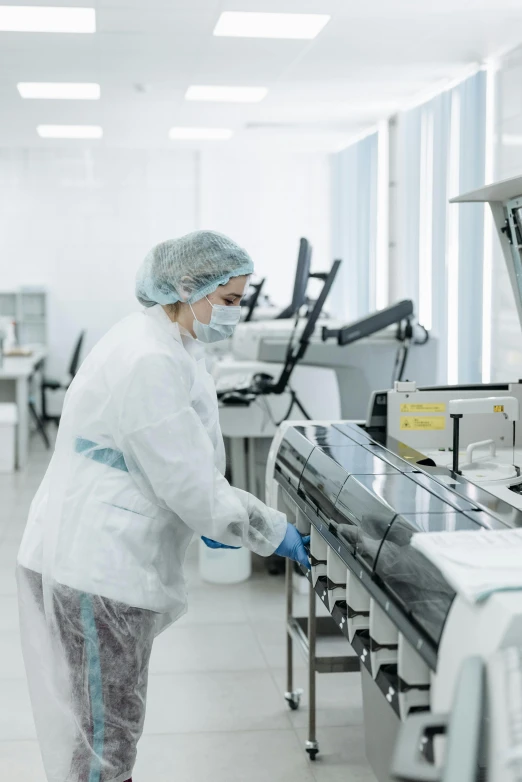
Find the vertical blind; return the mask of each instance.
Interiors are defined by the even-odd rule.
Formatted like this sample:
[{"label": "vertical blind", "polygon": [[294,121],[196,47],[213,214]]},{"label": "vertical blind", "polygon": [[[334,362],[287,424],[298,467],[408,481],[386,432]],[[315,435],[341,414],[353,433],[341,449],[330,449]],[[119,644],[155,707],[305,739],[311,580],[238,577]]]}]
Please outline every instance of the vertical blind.
[{"label": "vertical blind", "polygon": [[[482,380],[482,342],[484,235],[484,210],[481,204],[450,205],[448,199],[484,185],[485,174],[487,73],[481,70],[453,88],[443,92],[424,104],[398,115],[395,169],[397,185],[396,221],[397,261],[391,286],[396,298],[410,298],[414,301],[419,321],[434,333],[439,342],[439,382],[472,383]],[[343,259],[341,278],[333,299],[337,316],[352,319],[363,316],[376,308],[376,302],[383,298],[375,293],[378,285],[376,255],[379,244],[377,219],[378,185],[382,178],[382,171],[378,171],[379,133],[373,133],[333,157],[333,246],[335,254]]]},{"label": "vertical blind", "polygon": [[343,263],[332,296],[332,304],[337,316],[347,321],[356,319],[363,316],[375,308],[375,286],[377,235],[377,181],[378,133],[373,133],[332,157],[332,214],[332,245],[334,256],[342,259]]}]

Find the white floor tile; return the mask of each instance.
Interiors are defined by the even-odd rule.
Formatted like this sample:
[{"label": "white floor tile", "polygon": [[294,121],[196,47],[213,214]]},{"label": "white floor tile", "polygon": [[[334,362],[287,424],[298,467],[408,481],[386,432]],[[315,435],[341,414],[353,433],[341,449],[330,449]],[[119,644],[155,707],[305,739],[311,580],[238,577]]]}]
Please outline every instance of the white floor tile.
[{"label": "white floor tile", "polygon": [[[359,673],[341,674],[316,674],[316,717],[318,727],[361,725],[363,721],[361,678]],[[302,689],[300,708],[295,711],[289,711],[290,720],[295,728],[305,728],[308,723],[308,680],[307,671],[297,671],[294,677],[294,689]],[[281,669],[271,670],[278,689],[283,694],[286,690],[286,669]]]},{"label": "white floor tile", "polygon": [[154,675],[150,676],[145,730],[147,734],[286,729],[291,725],[285,705],[269,672],[235,672],[231,673],[189,673],[177,675]]},{"label": "white floor tile", "polygon": [[37,741],[0,741],[0,777],[11,782],[46,782],[44,771]]},{"label": "white floor tile", "polygon": [[0,597],[7,596],[15,596],[17,592],[15,571],[14,567],[8,566],[0,568]]},{"label": "white floor tile", "polygon": [[[310,764],[311,771],[316,782],[376,782],[376,779],[366,758],[365,752],[364,731],[362,726],[351,726],[344,728],[332,728],[318,732],[318,739],[320,751],[315,762]],[[299,729],[297,733],[302,747],[304,747],[307,737],[306,729]]]},{"label": "white floor tile", "polygon": [[4,539],[4,543],[13,544],[11,545],[19,546],[21,542],[23,535],[25,527],[25,522],[22,524],[18,523],[13,523],[8,526],[5,533]]},{"label": "white floor tile", "polygon": [[170,736],[145,736],[140,743],[134,778],[148,782],[246,782],[313,782],[314,778],[306,758],[300,750],[293,730],[276,731],[180,735]]},{"label": "white floor tile", "polygon": [[14,679],[0,682],[1,699],[0,704],[0,736],[2,741],[31,740],[36,738],[35,730],[26,683],[24,679]]},{"label": "white floor tile", "polygon": [[18,632],[19,628],[19,622],[17,598],[14,594],[10,596],[0,596],[0,632],[12,631],[13,632]]},{"label": "white floor tile", "polygon": [[5,631],[0,633],[0,691],[3,684],[3,680],[10,679],[25,679],[25,670],[23,662],[19,633],[16,631]]},{"label": "white floor tile", "polygon": [[266,664],[253,630],[248,624],[223,624],[179,626],[175,624],[156,639],[154,643],[150,667],[151,673],[174,673],[196,671],[228,671],[261,670],[266,668]]},{"label": "white floor tile", "polygon": [[188,612],[177,624],[185,625],[200,624],[220,624],[243,623],[248,620],[247,612],[242,600],[240,585],[225,586],[221,585],[203,585],[192,586],[189,581],[188,592]]},{"label": "white floor tile", "polygon": [[19,545],[15,542],[11,540],[5,540],[0,545],[0,570],[13,569],[15,568]]}]

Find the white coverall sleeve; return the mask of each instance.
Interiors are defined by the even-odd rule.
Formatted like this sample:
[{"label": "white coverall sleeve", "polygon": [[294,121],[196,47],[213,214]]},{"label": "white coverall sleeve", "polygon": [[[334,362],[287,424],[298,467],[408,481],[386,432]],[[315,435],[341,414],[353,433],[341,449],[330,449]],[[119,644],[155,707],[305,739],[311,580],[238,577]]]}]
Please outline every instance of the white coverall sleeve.
[{"label": "white coverall sleeve", "polygon": [[119,413],[119,444],[130,472],[148,496],[153,493],[159,504],[171,509],[192,531],[228,545],[243,546],[263,556],[272,554],[284,538],[287,525],[285,514],[270,508],[249,493],[233,488],[215,466],[213,444],[201,420],[191,404],[188,379],[182,375],[186,369],[171,356],[153,355],[138,362],[139,372],[135,370],[122,391]]}]

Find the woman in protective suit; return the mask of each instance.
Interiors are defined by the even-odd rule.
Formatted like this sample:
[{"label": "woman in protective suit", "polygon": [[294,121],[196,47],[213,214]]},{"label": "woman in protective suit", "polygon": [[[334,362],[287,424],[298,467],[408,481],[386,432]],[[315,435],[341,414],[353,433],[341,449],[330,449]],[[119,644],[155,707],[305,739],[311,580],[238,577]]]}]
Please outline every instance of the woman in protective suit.
[{"label": "woman in protective suit", "polygon": [[54,452],[48,470],[33,501],[18,558],[18,586],[23,651],[36,726],[48,782],[127,782],[131,777],[144,720],[149,658],[154,637],[186,611],[186,591],[183,574],[183,560],[194,533],[206,538],[209,545],[244,546],[265,557],[275,552],[308,564],[302,538],[285,517],[246,492],[231,487],[224,476],[225,456],[214,384],[205,367],[204,343],[229,337],[239,319],[240,301],[253,266],[247,253],[228,238],[213,232],[201,231],[156,246],[146,258],[138,274],[136,294],[145,309],[122,320],[105,335],[87,357],[67,392]]}]

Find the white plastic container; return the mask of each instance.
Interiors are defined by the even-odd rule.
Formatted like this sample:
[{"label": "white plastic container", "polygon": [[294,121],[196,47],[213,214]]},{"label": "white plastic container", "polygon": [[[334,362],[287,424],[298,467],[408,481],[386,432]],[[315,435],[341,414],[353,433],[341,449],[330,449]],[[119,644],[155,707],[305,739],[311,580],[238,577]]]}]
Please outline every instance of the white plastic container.
[{"label": "white plastic container", "polygon": [[236,550],[228,549],[211,549],[201,540],[199,540],[199,572],[202,579],[206,582],[218,584],[231,584],[243,582],[251,576],[251,552],[244,547]]},{"label": "white plastic container", "polygon": [[0,404],[0,473],[11,473],[15,471],[16,439],[16,428],[18,420],[17,404],[7,403]]}]

